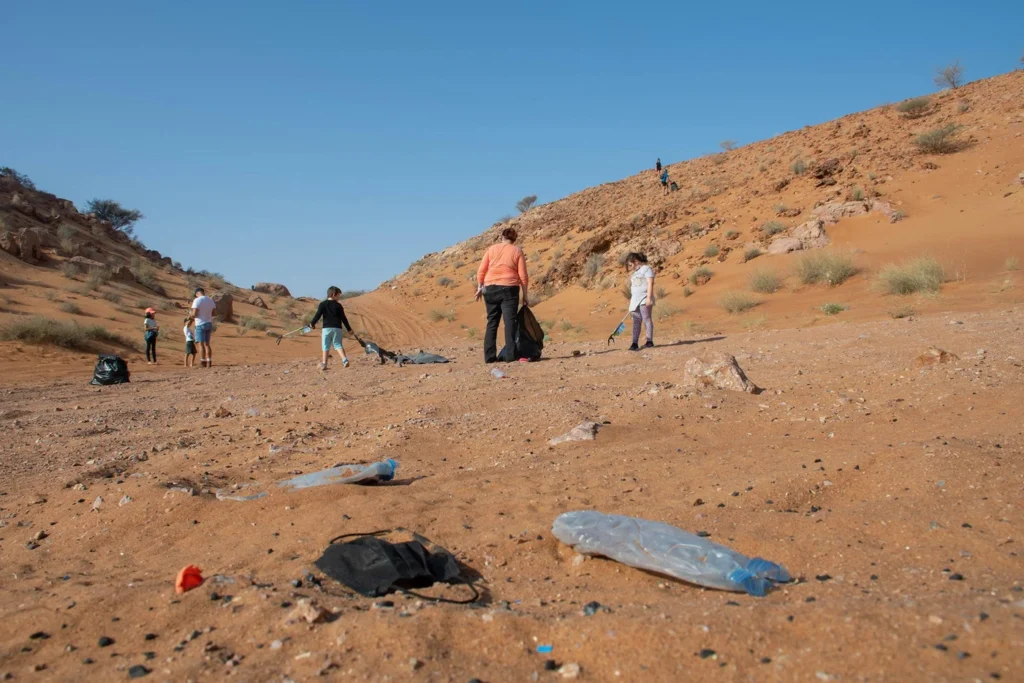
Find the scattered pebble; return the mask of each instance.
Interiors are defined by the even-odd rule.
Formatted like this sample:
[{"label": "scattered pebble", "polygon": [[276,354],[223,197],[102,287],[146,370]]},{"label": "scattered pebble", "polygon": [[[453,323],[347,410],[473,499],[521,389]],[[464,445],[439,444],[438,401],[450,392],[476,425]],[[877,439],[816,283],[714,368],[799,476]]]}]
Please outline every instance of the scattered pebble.
[{"label": "scattered pebble", "polygon": [[104,636],[99,638],[98,642],[98,646],[102,648],[103,647],[107,647],[115,643],[114,639],[106,636]]},{"label": "scattered pebble", "polygon": [[129,678],[140,678],[146,676],[152,671],[143,665],[139,664],[140,665],[134,665],[129,668],[128,671]]}]

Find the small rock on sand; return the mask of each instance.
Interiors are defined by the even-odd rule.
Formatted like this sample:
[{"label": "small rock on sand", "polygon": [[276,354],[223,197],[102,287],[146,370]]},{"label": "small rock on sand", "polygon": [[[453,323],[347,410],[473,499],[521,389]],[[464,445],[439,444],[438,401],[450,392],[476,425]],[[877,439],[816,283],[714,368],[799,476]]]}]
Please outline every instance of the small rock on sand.
[{"label": "small rock on sand", "polygon": [[549,442],[550,445],[555,445],[566,442],[573,441],[577,441],[594,440],[600,427],[599,423],[587,421],[578,425],[568,432],[562,435],[552,438]]},{"label": "small rock on sand", "polygon": [[949,363],[960,359],[956,355],[933,346],[931,347],[917,358],[916,362],[919,367]]},{"label": "small rock on sand", "polygon": [[725,352],[709,352],[702,356],[688,360],[684,368],[683,386],[687,388],[701,389],[710,387],[744,392],[756,394],[761,391],[754,383],[749,380],[732,355]]}]

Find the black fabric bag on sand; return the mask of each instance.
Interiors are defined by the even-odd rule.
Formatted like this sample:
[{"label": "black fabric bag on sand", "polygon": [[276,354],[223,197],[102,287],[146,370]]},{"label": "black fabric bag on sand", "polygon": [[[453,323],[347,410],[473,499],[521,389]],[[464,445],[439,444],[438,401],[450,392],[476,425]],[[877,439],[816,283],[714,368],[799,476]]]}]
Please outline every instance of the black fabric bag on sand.
[{"label": "black fabric bag on sand", "polygon": [[130,382],[130,374],[127,364],[120,356],[112,355],[100,354],[94,370],[94,376],[90,383],[93,385],[112,385],[126,383]]},{"label": "black fabric bag on sand", "polygon": [[[326,575],[367,597],[380,597],[397,590],[428,600],[464,604],[475,601],[479,596],[475,587],[460,576],[460,569],[453,555],[444,548],[415,533],[402,529],[380,531],[369,534],[350,534],[333,539],[320,558],[315,561],[315,566]],[[473,596],[467,600],[454,600],[418,594],[410,590],[430,587],[436,583],[466,584],[473,590]],[[355,537],[348,542],[337,542],[350,537]],[[385,540],[385,534],[395,541]]]},{"label": "black fabric bag on sand", "polygon": [[[515,342],[516,348],[515,359],[526,359],[530,361],[537,361],[541,358],[544,345],[544,332],[536,318],[528,306],[524,305],[520,309],[517,315],[518,329]],[[504,357],[504,346],[498,355],[500,359]]]}]

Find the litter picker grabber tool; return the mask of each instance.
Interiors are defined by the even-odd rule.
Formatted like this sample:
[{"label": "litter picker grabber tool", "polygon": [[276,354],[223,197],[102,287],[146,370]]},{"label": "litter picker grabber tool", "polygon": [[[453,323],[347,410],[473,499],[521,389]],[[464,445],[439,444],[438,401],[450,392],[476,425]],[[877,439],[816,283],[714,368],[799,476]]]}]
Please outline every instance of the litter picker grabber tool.
[{"label": "litter picker grabber tool", "polygon": [[311,329],[309,326],[305,326],[279,336],[276,341],[276,344],[280,344],[282,340],[286,337],[299,333],[305,334],[311,331]]},{"label": "litter picker grabber tool", "polygon": [[[632,311],[627,311],[626,315],[622,319],[613,332],[607,339],[606,345],[609,345],[614,342],[614,338],[622,333],[625,329],[625,319],[631,315]],[[646,296],[639,301],[641,306],[646,299]]]}]

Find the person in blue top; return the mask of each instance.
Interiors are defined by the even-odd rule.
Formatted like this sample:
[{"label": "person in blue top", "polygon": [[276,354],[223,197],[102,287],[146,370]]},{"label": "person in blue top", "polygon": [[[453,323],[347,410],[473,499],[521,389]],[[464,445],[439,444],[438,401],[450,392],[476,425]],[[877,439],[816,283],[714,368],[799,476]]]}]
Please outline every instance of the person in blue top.
[{"label": "person in blue top", "polygon": [[660,181],[663,188],[663,194],[667,195],[669,191],[669,174],[667,168],[664,168],[660,176]]}]

